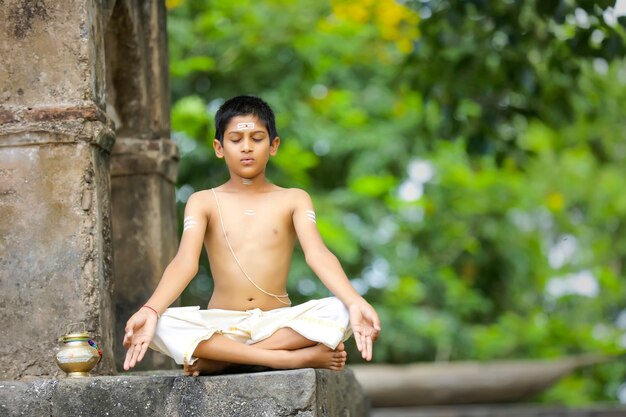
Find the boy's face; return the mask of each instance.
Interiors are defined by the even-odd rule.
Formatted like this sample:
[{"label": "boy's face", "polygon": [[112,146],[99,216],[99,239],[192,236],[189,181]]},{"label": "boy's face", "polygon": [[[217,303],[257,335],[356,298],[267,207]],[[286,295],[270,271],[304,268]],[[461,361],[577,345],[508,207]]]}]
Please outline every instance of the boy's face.
[{"label": "boy's face", "polygon": [[224,134],[223,145],[218,139],[214,140],[213,144],[217,158],[224,158],[231,173],[243,178],[252,178],[264,172],[270,156],[275,155],[281,140],[277,137],[270,143],[269,134],[264,124],[254,115],[234,116],[227,125]]}]

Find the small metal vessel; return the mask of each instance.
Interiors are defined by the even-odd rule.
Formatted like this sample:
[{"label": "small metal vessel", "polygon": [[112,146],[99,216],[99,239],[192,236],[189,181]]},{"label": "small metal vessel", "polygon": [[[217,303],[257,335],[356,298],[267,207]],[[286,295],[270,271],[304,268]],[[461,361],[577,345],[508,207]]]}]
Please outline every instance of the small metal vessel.
[{"label": "small metal vessel", "polygon": [[[100,361],[102,356],[102,352],[90,336],[86,330],[84,322],[68,324],[66,334],[58,340],[64,344],[56,354],[56,363],[66,373],[68,377],[82,377],[89,376],[89,371],[95,367]],[[82,325],[82,332],[72,332],[69,330],[77,325]]]}]

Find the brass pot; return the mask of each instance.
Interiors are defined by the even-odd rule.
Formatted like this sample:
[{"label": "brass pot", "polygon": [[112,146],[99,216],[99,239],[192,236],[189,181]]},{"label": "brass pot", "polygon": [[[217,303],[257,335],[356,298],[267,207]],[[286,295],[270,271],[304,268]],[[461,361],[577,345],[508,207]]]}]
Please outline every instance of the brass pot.
[{"label": "brass pot", "polygon": [[[67,333],[58,340],[64,344],[56,354],[56,363],[66,373],[68,377],[80,377],[89,376],[89,371],[95,367],[101,359],[102,353],[86,331],[84,323],[73,323],[68,326]],[[82,332],[70,332],[70,328],[78,324],[82,324]]]}]

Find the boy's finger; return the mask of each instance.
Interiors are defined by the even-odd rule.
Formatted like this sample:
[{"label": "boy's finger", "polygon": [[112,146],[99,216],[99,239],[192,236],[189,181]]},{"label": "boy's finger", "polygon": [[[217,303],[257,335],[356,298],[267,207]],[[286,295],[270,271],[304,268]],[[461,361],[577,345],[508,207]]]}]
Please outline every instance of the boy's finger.
[{"label": "boy's finger", "polygon": [[145,342],[142,344],[141,351],[137,360],[137,362],[140,362],[143,358],[148,348],[148,343]]},{"label": "boy's finger", "polygon": [[355,331],[354,336],[357,345],[357,349],[359,350],[360,353],[362,351],[362,347],[360,337],[361,333],[357,331]]},{"label": "boy's finger", "polygon": [[[367,349],[366,342],[366,337],[364,333],[361,333],[361,351],[363,355],[366,355],[366,347]],[[364,356],[363,356],[364,358],[366,357]]]},{"label": "boy's finger", "polygon": [[133,367],[134,367],[137,362],[137,357],[139,356],[140,352],[140,346],[139,344],[135,344],[134,346],[133,344],[133,354],[130,362],[130,366]]},{"label": "boy's finger", "polygon": [[380,320],[378,316],[375,312],[376,311],[368,311],[367,315],[369,320],[370,320],[376,330],[380,332],[381,328]]},{"label": "boy's finger", "polygon": [[377,332],[381,330],[381,324],[379,319],[377,315],[375,318],[375,320],[373,320],[374,328],[375,328]]},{"label": "boy's finger", "polygon": [[127,352],[126,355],[123,367],[124,367],[125,370],[129,370],[130,368],[130,359],[132,356],[132,345]]},{"label": "boy's finger", "polygon": [[361,344],[362,350],[361,348],[362,358],[365,359],[366,359],[367,355],[367,349],[366,340],[366,336],[363,334],[361,334]]},{"label": "boy's finger", "polygon": [[365,335],[362,335],[362,344],[363,348],[361,354],[362,352],[362,357],[363,359],[367,359],[367,344],[366,339],[367,339]]},{"label": "boy's finger", "polygon": [[124,337],[123,342],[124,347],[128,349],[129,345],[128,347],[127,344],[130,345],[131,339],[132,341],[133,332],[133,328],[128,323],[125,329],[125,333]]},{"label": "boy's finger", "polygon": [[127,322],[125,328],[126,335],[127,334],[132,334],[133,330],[135,326],[134,319],[131,317]]},{"label": "boy's finger", "polygon": [[125,362],[128,369],[130,369],[134,366],[132,362],[132,358],[134,353],[134,346],[132,346],[129,348],[129,352],[128,350],[126,360]]},{"label": "boy's finger", "polygon": [[367,353],[367,361],[369,361],[372,359],[373,353],[373,349],[371,336],[366,339]]},{"label": "boy's finger", "polygon": [[128,333],[126,333],[123,340],[123,346],[127,349],[131,346],[132,338],[132,333],[130,332]]}]

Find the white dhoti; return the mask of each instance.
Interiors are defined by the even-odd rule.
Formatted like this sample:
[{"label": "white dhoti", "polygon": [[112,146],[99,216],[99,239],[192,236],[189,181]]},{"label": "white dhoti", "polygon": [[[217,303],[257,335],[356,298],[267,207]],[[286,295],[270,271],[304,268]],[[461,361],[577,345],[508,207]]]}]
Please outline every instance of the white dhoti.
[{"label": "white dhoti", "polygon": [[215,309],[201,310],[199,306],[170,308],[163,313],[158,321],[155,335],[150,347],[173,358],[179,365],[193,363],[198,359],[192,355],[199,343],[210,338],[217,333],[241,343],[252,344],[259,342],[269,337],[281,328],[290,328],[312,341],[324,344],[334,350],[339,343],[349,338],[352,332],[349,326],[349,312],[342,302],[333,296],[318,300],[312,300],[296,306],[280,308],[268,311],[257,309],[242,311]]}]

